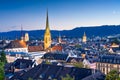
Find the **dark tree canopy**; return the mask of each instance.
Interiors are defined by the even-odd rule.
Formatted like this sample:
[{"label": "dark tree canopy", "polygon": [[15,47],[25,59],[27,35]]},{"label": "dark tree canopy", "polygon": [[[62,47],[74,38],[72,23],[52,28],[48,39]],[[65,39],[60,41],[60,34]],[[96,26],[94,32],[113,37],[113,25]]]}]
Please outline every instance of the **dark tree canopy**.
[{"label": "dark tree canopy", "polygon": [[7,63],[6,56],[4,51],[3,50],[0,54],[0,61],[4,63]]},{"label": "dark tree canopy", "polygon": [[117,70],[111,70],[106,76],[105,80],[120,80],[119,74]]},{"label": "dark tree canopy", "polygon": [[5,73],[4,72],[4,64],[7,63],[6,56],[3,50],[1,53],[0,51],[0,80],[4,80]]}]

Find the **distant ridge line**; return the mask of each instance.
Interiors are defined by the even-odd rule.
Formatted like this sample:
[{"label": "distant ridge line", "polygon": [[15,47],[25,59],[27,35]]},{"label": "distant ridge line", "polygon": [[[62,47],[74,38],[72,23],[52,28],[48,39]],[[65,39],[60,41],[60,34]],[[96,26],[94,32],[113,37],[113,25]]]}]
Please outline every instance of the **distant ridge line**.
[{"label": "distant ridge line", "polygon": [[[97,36],[101,36],[100,37],[113,35],[120,34],[120,25],[104,25],[100,26],[88,27],[77,27],[73,29],[69,30],[51,30],[52,39],[53,38],[58,37],[60,31],[61,35],[62,36],[71,37],[69,38],[75,37],[82,38],[82,37],[84,33],[85,30],[87,37]],[[43,29],[41,30],[23,30],[23,33],[28,32],[30,36],[30,39],[43,39],[44,30]],[[18,37],[20,37],[20,30],[13,30],[15,31],[1,32],[0,33],[0,39],[4,37],[4,39],[15,39],[17,33]]]}]

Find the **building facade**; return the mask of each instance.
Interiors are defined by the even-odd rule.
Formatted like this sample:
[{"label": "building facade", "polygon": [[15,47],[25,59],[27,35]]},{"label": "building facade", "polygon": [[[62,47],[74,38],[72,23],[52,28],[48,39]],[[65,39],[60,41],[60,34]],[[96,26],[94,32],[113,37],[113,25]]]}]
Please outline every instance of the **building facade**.
[{"label": "building facade", "polygon": [[28,49],[25,41],[21,40],[13,40],[15,41],[11,41],[7,46],[6,45],[5,52],[10,54],[15,53],[22,53],[20,52],[27,53],[28,51]]},{"label": "building facade", "polygon": [[111,70],[118,70],[120,73],[120,55],[116,54],[107,54],[109,55],[104,55],[100,56],[99,60],[96,62],[96,69],[100,70],[102,72],[105,74],[109,73]]}]

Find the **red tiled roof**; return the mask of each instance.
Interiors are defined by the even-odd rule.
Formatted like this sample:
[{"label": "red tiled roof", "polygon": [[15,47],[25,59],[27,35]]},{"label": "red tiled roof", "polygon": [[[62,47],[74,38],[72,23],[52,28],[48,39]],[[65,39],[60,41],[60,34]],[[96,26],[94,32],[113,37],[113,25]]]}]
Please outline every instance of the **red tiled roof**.
[{"label": "red tiled roof", "polygon": [[43,47],[41,46],[28,46],[28,52],[33,52],[42,51],[43,49]]},{"label": "red tiled roof", "polygon": [[8,46],[5,47],[7,48],[27,48],[26,42],[22,40],[13,40],[15,41],[11,41],[8,45]]},{"label": "red tiled roof", "polygon": [[56,45],[58,46],[53,46],[52,49],[52,51],[62,51],[62,46]]}]

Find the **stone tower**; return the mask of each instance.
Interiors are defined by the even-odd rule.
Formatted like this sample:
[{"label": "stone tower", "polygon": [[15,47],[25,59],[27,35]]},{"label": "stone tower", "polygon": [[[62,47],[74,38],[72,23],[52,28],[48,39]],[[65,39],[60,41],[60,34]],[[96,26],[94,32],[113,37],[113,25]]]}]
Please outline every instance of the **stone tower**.
[{"label": "stone tower", "polygon": [[51,46],[51,35],[49,25],[48,14],[48,10],[47,12],[46,25],[46,27],[44,35],[44,50],[46,50],[50,48]]},{"label": "stone tower", "polygon": [[60,42],[62,41],[61,36],[59,32],[58,43],[62,43]]},{"label": "stone tower", "polygon": [[86,43],[87,39],[87,38],[85,31],[82,39],[82,42]]},{"label": "stone tower", "polygon": [[29,41],[29,34],[27,33],[25,33],[24,41],[27,41],[25,42]]}]

